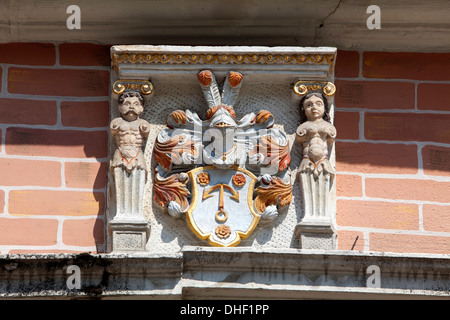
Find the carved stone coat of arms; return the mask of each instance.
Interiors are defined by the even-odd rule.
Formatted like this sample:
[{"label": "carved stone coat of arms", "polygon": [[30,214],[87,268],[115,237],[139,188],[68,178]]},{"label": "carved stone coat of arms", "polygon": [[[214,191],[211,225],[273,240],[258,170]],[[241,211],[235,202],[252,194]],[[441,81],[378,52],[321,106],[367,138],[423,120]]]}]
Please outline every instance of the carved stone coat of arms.
[{"label": "carved stone coat of arms", "polygon": [[167,127],[160,132],[156,140],[153,154],[157,164],[154,177],[153,196],[155,203],[173,217],[185,216],[187,224],[195,235],[215,246],[235,246],[252,233],[261,220],[272,220],[276,218],[280,208],[289,204],[292,198],[292,190],[289,172],[290,154],[288,141],[285,133],[273,127],[275,119],[267,109],[246,114],[238,120],[234,106],[244,79],[241,73],[230,71],[220,85],[211,70],[205,70],[198,73],[198,80],[207,104],[206,119],[202,119],[195,113],[188,110],[175,110],[167,116]]}]

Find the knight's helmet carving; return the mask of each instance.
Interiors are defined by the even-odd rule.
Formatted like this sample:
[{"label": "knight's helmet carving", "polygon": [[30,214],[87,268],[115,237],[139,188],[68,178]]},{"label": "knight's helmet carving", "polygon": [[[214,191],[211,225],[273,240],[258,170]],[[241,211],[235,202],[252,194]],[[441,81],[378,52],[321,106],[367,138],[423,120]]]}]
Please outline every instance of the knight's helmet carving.
[{"label": "knight's helmet carving", "polygon": [[198,78],[203,92],[209,108],[206,115],[208,120],[210,120],[210,126],[218,128],[235,128],[237,125],[235,121],[236,116],[234,109],[234,105],[237,99],[242,83],[243,75],[237,72],[230,71],[227,75],[224,82],[221,93],[213,73],[209,70],[205,70],[198,73]]}]

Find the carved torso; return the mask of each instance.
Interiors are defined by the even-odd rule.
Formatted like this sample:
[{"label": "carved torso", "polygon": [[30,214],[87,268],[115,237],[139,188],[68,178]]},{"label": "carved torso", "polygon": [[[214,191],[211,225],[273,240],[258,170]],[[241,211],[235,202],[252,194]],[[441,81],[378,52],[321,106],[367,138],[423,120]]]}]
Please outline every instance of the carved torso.
[{"label": "carved torso", "polygon": [[115,136],[116,143],[118,148],[113,158],[112,167],[117,167],[123,165],[127,170],[131,170],[133,167],[137,167],[141,169],[145,169],[145,163],[142,149],[144,146],[145,140],[149,132],[149,123],[141,118],[134,121],[127,121],[121,118],[116,118],[111,123],[111,134]]},{"label": "carved torso", "polygon": [[328,172],[332,171],[331,167],[328,162],[329,149],[333,142],[336,136],[336,129],[332,124],[322,119],[318,121],[307,121],[300,125],[296,132],[297,141],[300,142],[303,148],[303,159],[300,167],[300,171],[304,171],[310,168],[315,171],[321,162],[323,163],[322,167]]},{"label": "carved torso", "polygon": [[323,158],[328,157],[328,150],[329,146],[333,141],[336,136],[336,130],[333,125],[323,120],[318,122],[314,122],[308,121],[299,126],[297,130],[297,137],[298,141],[302,144],[303,148],[303,156],[306,156],[315,162],[319,161]]}]

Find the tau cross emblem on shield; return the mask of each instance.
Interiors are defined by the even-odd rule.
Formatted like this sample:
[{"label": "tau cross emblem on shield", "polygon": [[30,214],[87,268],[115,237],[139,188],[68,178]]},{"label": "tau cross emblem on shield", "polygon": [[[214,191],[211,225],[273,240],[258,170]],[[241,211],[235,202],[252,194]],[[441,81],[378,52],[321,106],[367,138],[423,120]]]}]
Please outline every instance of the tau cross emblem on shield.
[{"label": "tau cross emblem on shield", "polygon": [[269,111],[263,110],[248,114],[237,121],[233,106],[237,98],[243,77],[239,72],[229,72],[223,84],[222,94],[212,72],[206,69],[198,74],[200,85],[209,107],[204,121],[191,111],[175,110],[167,118],[167,128],[160,132],[156,140],[153,154],[157,163],[153,189],[155,203],[175,217],[185,217],[190,228],[197,237],[215,246],[235,246],[248,237],[255,229],[260,219],[273,220],[278,214],[278,208],[290,204],[292,192],[288,168],[290,161],[289,145],[285,133],[272,127],[274,123],[273,115]]},{"label": "tau cross emblem on shield", "polygon": [[[257,179],[252,173],[240,168],[218,169],[213,166],[207,166],[194,169],[188,172],[191,181],[196,182],[192,184],[192,193],[193,195],[190,207],[186,210],[186,217],[189,225],[194,233],[201,239],[207,239],[210,244],[218,246],[232,246],[244,239],[255,229],[260,217],[255,210],[252,197],[255,183]],[[238,186],[233,181],[233,177],[239,173],[244,179]],[[200,183],[198,177],[206,174],[211,177],[208,183]]]}]

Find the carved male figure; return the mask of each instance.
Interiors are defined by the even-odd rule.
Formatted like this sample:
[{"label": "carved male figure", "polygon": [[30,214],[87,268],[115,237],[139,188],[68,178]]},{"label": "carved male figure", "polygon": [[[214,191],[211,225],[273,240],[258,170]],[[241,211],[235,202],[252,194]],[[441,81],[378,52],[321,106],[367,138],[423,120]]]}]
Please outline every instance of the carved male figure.
[{"label": "carved male figure", "polygon": [[111,135],[115,138],[117,148],[111,161],[111,169],[114,179],[115,210],[111,213],[112,219],[108,222],[112,232],[112,245],[114,250],[127,250],[131,248],[141,251],[145,250],[145,246],[149,235],[149,225],[143,215],[143,200],[147,176],[147,172],[143,149],[150,130],[150,124],[145,120],[139,118],[144,109],[144,100],[139,91],[125,91],[119,96],[118,107],[121,116],[112,120],[110,126]]},{"label": "carved male figure", "polygon": [[117,147],[111,164],[111,168],[123,167],[129,174],[133,168],[141,169],[147,171],[143,152],[143,148],[150,129],[149,123],[145,120],[139,118],[144,109],[143,98],[139,92],[135,91],[125,91],[119,98],[119,111],[122,116],[112,120],[110,127],[111,134],[115,137]]},{"label": "carved male figure", "polygon": [[115,219],[143,219],[142,214],[142,202],[147,176],[147,172],[143,149],[150,130],[150,125],[146,120],[138,118],[143,113],[144,105],[144,100],[140,93],[136,91],[125,91],[119,98],[119,104],[118,109],[122,116],[112,120],[110,127],[111,134],[115,137],[117,148],[111,162],[111,169],[113,172],[115,183],[116,205],[116,215]]}]

